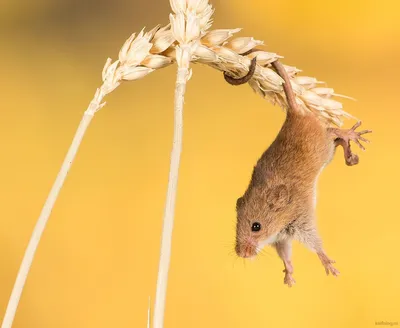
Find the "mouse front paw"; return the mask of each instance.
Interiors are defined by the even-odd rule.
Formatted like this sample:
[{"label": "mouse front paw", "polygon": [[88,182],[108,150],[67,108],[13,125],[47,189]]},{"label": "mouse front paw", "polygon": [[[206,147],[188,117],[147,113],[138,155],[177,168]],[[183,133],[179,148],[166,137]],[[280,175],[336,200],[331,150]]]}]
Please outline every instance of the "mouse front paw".
[{"label": "mouse front paw", "polygon": [[330,259],[324,252],[320,252],[322,253],[318,253],[318,256],[325,269],[325,271],[327,275],[331,274],[336,277],[341,273],[332,265],[336,262],[335,261]]},{"label": "mouse front paw", "polygon": [[350,129],[336,129],[338,128],[331,129],[335,137],[335,146],[341,145],[344,148],[345,161],[348,166],[352,166],[359,163],[359,159],[358,155],[354,154],[351,149],[350,141],[356,143],[363,151],[365,148],[360,141],[368,143],[371,142],[362,136],[373,131],[369,130],[356,131],[357,128],[361,126],[361,121],[359,121]]},{"label": "mouse front paw", "polygon": [[284,282],[284,284],[288,285],[288,287],[292,287],[296,282],[292,275],[292,272],[289,272],[289,271],[285,269],[285,270],[282,271],[285,273]]},{"label": "mouse front paw", "polygon": [[292,287],[296,282],[292,276],[291,274],[285,274],[284,280],[284,284],[288,285],[288,287]]}]

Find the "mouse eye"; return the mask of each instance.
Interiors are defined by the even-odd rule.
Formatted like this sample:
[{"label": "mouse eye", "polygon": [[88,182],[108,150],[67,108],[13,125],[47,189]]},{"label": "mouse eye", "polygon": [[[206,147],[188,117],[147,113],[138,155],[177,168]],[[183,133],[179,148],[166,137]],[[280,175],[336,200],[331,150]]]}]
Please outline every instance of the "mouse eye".
[{"label": "mouse eye", "polygon": [[252,225],[251,229],[253,232],[257,232],[261,230],[261,224],[258,222],[254,222]]}]

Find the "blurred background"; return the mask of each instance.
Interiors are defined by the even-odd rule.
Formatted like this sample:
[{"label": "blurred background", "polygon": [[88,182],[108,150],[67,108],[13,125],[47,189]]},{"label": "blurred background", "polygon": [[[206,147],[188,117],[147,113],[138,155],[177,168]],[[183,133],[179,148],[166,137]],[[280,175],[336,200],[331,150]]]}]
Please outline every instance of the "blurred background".
[{"label": "blurred background", "polygon": [[[165,322],[165,328],[196,327],[373,327],[379,321],[400,322],[400,265],[398,259],[400,158],[398,130],[400,116],[398,101],[400,44],[399,1],[337,1],[295,0],[267,1],[214,1],[216,10],[214,28],[245,28],[239,35],[265,40],[266,50],[285,56],[284,63],[301,68],[304,74],[325,81],[339,93],[355,97],[357,101],[344,100],[345,109],[363,121],[364,128],[373,129],[372,142],[365,153],[354,148],[360,155],[360,164],[352,168],[345,165],[341,149],[321,176],[318,191],[318,223],[327,253],[335,260],[342,275],[337,279],[326,275],[317,257],[300,245],[295,244],[293,259],[297,284],[291,290],[283,284],[283,265],[273,250],[251,262],[236,259],[233,253],[236,199],[245,191],[255,162],[276,136],[284,119],[283,111],[254,95],[249,86],[235,87],[227,85],[219,72],[197,64],[188,86],[185,102],[184,144],[180,175]],[[162,220],[166,193],[173,128],[173,97],[176,66],[171,66],[132,83],[125,83],[107,98],[108,105],[95,116],[54,209],[31,270],[15,320],[14,328],[145,327],[148,297],[154,297],[157,276]],[[84,111],[101,81],[101,71],[107,57],[116,58],[121,45],[132,32],[168,22],[169,4],[167,0],[148,1],[2,0],[0,8],[1,107],[0,238],[0,319],[4,313],[21,260],[35,223]]]}]

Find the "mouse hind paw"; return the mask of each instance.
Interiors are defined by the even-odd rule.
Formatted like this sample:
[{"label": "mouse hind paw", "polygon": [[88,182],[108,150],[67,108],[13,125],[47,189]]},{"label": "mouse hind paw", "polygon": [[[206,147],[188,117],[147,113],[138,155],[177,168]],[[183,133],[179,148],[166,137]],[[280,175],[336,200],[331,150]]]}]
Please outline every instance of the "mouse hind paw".
[{"label": "mouse hind paw", "polygon": [[365,147],[362,145],[360,141],[362,141],[366,143],[370,143],[370,140],[369,140],[361,136],[368,133],[372,133],[372,130],[368,130],[356,131],[357,128],[361,126],[362,123],[363,122],[359,121],[350,129],[349,130],[345,130],[346,132],[347,137],[348,141],[352,141],[356,143],[361,149],[365,151]]},{"label": "mouse hind paw", "polygon": [[370,143],[370,141],[362,136],[373,131],[369,130],[356,131],[357,128],[361,126],[361,121],[359,121],[350,129],[339,129],[335,128],[331,129],[331,131],[335,138],[335,146],[342,146],[344,150],[345,161],[348,166],[352,166],[359,163],[359,159],[358,155],[354,154],[351,149],[350,142],[351,141],[355,143],[363,150],[365,150],[365,148],[360,141],[367,143]]}]

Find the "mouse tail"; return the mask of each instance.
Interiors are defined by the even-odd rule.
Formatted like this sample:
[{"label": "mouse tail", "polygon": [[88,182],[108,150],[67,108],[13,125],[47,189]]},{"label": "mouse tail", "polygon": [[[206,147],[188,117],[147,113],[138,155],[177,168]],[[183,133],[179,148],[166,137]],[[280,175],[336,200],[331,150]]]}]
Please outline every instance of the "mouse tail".
[{"label": "mouse tail", "polygon": [[245,76],[239,78],[235,78],[229,75],[225,72],[223,73],[225,81],[232,85],[236,86],[244,84],[250,81],[254,74],[256,69],[256,57],[254,57],[251,61],[248,72]]},{"label": "mouse tail", "polygon": [[290,78],[286,70],[282,64],[277,60],[271,63],[271,64],[274,69],[280,77],[284,80],[283,87],[287,102],[287,110],[288,114],[302,113],[301,112],[301,110],[296,100],[296,97],[293,90],[291,83]]}]

